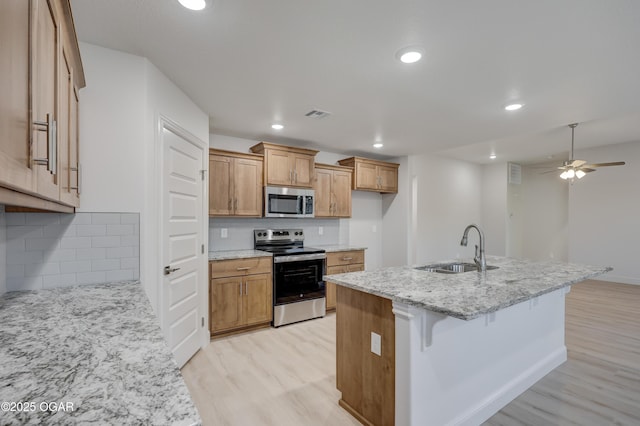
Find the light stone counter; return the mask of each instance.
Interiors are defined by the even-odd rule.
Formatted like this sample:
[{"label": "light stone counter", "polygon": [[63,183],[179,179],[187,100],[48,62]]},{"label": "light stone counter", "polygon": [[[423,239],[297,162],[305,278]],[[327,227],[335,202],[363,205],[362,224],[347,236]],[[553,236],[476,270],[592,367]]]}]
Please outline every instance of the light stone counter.
[{"label": "light stone counter", "polygon": [[[504,308],[605,273],[613,268],[581,265],[557,262],[535,262],[502,257],[487,256],[487,264],[500,267],[481,273],[474,271],[455,274],[446,274],[417,270],[410,266],[384,268],[372,271],[356,272],[326,276],[325,280],[347,287],[393,300],[465,320],[471,320],[483,314],[497,311]],[[440,263],[444,262],[430,262],[425,264]]]},{"label": "light stone counter", "polygon": [[266,257],[264,256],[272,257],[271,253],[264,251],[249,249],[239,250],[215,251],[210,251],[208,254],[209,261],[216,260],[223,260],[238,259],[260,257]]},{"label": "light stone counter", "polygon": [[[0,413],[0,425],[46,424],[51,425],[99,424],[133,425],[144,424],[198,425],[201,421],[177,366],[167,346],[143,288],[138,281],[85,286],[78,286],[45,290],[7,293],[0,298],[0,402],[22,402],[22,412],[5,410],[5,405]],[[51,412],[41,403],[55,403]]]}]

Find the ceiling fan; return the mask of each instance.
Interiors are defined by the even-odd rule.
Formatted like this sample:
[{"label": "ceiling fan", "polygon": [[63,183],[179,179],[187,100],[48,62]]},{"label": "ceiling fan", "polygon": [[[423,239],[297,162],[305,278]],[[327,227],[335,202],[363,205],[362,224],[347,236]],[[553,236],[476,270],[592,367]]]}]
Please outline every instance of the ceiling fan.
[{"label": "ceiling fan", "polygon": [[560,175],[562,179],[573,181],[574,178],[580,179],[588,173],[595,171],[597,167],[618,166],[625,165],[625,162],[617,162],[599,163],[589,164],[584,160],[580,160],[574,159],[574,135],[575,127],[577,127],[578,123],[568,124],[571,129],[571,148],[569,160],[564,162],[562,166],[557,168],[562,171]]}]

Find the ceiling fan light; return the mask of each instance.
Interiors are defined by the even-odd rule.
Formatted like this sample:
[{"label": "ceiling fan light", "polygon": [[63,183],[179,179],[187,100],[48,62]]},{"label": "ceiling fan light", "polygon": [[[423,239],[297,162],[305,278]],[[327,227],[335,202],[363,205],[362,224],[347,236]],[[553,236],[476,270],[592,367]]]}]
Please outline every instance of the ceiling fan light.
[{"label": "ceiling fan light", "polygon": [[560,178],[565,179],[565,180],[569,178],[568,177],[567,171],[563,171],[560,175]]},{"label": "ceiling fan light", "polygon": [[578,170],[575,172],[575,176],[579,179],[580,179],[586,175],[586,173],[582,170]]},{"label": "ceiling fan light", "polygon": [[570,169],[566,171],[568,180],[569,179],[573,179],[575,177],[575,173],[574,169]]},{"label": "ceiling fan light", "polygon": [[181,5],[186,8],[191,10],[195,10],[198,11],[203,9],[207,6],[205,0],[178,0]]}]

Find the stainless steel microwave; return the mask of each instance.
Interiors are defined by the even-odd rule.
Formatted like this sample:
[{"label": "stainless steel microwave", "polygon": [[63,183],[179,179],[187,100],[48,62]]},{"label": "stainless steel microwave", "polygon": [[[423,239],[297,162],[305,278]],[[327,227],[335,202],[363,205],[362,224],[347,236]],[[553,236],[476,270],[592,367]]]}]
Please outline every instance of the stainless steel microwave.
[{"label": "stainless steel microwave", "polygon": [[310,189],[305,189],[267,186],[265,189],[265,217],[277,217],[314,218],[314,190]]}]

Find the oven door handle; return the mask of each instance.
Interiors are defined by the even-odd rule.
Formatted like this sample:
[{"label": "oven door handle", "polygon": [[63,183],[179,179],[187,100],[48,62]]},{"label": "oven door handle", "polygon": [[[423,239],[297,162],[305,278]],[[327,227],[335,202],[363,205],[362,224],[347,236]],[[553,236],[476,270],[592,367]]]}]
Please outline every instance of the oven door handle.
[{"label": "oven door handle", "polygon": [[280,263],[291,262],[311,260],[319,260],[326,259],[326,253],[316,253],[312,254],[294,255],[282,256],[278,256],[274,257],[274,263]]}]

